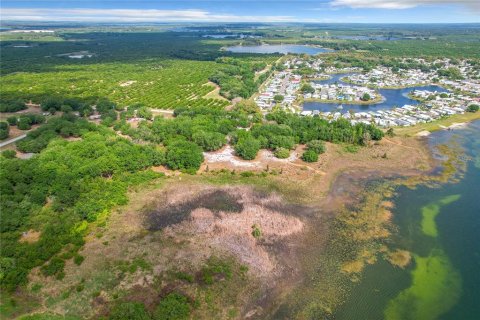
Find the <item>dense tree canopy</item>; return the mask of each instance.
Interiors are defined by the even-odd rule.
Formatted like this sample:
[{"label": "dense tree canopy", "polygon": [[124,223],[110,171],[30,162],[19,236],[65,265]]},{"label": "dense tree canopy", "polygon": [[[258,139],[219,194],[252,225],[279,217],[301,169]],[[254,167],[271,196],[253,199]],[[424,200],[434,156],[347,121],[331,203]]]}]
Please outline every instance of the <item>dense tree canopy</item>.
[{"label": "dense tree canopy", "polygon": [[197,144],[187,141],[179,140],[175,141],[168,145],[166,156],[166,164],[170,169],[177,170],[184,170],[188,172],[193,173],[197,171],[204,160],[201,148]]},{"label": "dense tree canopy", "polygon": [[[2,216],[1,233],[0,284],[2,289],[13,290],[17,286],[25,283],[27,275],[33,267],[40,266],[54,256],[57,258],[43,267],[47,275],[61,277],[63,265],[59,260],[64,260],[73,255],[83,243],[84,221],[94,221],[98,215],[116,205],[127,203],[126,193],[128,186],[157,177],[153,171],[143,171],[157,162],[164,156],[154,147],[136,145],[129,141],[118,137],[108,130],[97,127],[79,131],[82,140],[68,142],[62,138],[53,140],[46,148],[45,140],[51,141],[58,134],[48,126],[60,125],[65,119],[51,120],[45,126],[33,132],[27,139],[26,147],[36,146],[35,140],[40,139],[42,152],[28,160],[0,157],[0,199]],[[41,233],[40,239],[33,243],[19,243],[21,233],[33,228]],[[56,255],[69,243],[69,255]],[[46,137],[44,132],[53,132]]]}]

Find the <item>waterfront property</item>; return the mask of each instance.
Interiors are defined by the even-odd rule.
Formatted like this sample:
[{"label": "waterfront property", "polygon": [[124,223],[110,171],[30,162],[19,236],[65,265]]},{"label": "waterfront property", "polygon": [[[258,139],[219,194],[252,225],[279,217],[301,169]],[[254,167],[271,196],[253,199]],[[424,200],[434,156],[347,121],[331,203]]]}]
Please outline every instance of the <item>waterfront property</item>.
[{"label": "waterfront property", "polygon": [[[354,123],[375,124],[382,127],[403,126],[409,126],[430,121],[454,114],[461,114],[465,112],[469,105],[478,104],[478,95],[480,91],[480,84],[478,72],[464,60],[459,62],[459,71],[463,79],[453,80],[440,76],[434,71],[410,70],[394,70],[393,68],[380,66],[366,73],[354,73],[356,68],[340,69],[333,67],[322,68],[322,59],[307,60],[298,57],[294,57],[284,62],[283,66],[285,70],[275,73],[272,78],[267,82],[266,87],[255,100],[258,106],[265,111],[271,110],[274,105],[299,113],[303,116],[318,116],[328,120],[335,120],[341,118],[347,119]],[[311,89],[301,94],[300,90],[303,77],[297,74],[299,68],[309,68],[313,70],[313,78],[320,78],[325,80],[314,80],[309,83]],[[295,103],[301,97],[304,101],[300,111]],[[444,66],[451,67],[450,60],[439,60]],[[442,86],[432,84],[433,79]],[[428,63],[418,59],[418,63]],[[342,71],[350,71],[341,75]]]}]

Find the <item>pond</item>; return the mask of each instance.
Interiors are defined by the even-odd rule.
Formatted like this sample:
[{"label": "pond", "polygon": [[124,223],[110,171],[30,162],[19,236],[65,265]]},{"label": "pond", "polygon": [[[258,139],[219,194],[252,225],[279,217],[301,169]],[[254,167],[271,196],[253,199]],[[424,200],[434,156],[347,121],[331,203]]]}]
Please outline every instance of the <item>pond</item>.
[{"label": "pond", "polygon": [[429,136],[429,143],[433,146],[443,144],[454,146],[460,145],[466,155],[464,159],[468,161],[467,171],[458,183],[448,183],[436,188],[422,186],[412,189],[401,187],[397,189],[393,221],[398,228],[397,235],[392,239],[393,245],[411,252],[414,262],[405,269],[394,267],[381,259],[376,263],[366,268],[362,279],[354,288],[346,302],[335,313],[335,320],[374,319],[420,319],[424,320],[477,319],[480,312],[478,297],[480,284],[480,205],[477,194],[480,189],[480,141],[478,137],[480,130],[480,122],[476,121],[464,129],[436,132]]},{"label": "pond", "polygon": [[[338,109],[339,103],[325,103],[312,101],[303,103],[303,110],[309,111],[318,110],[322,112],[328,112],[337,111],[342,113],[346,113],[350,110],[357,112],[385,110],[401,107],[407,104],[411,105],[415,105],[419,104],[419,101],[409,98],[408,94],[415,90],[424,90],[442,92],[449,92],[445,88],[434,85],[429,85],[425,86],[420,86],[398,89],[378,89],[379,93],[386,99],[380,103],[367,105],[357,104],[343,104],[343,109]],[[327,80],[318,80],[313,82],[327,84],[341,83],[346,84],[339,79],[351,75],[351,73],[346,74],[336,74]]]},{"label": "pond", "polygon": [[227,47],[226,50],[228,51],[238,53],[251,53],[270,54],[274,53],[287,54],[303,54],[314,55],[333,51],[332,49],[322,48],[313,46],[305,45],[301,45],[281,44],[279,45],[268,45],[246,46],[240,46],[242,45]]}]

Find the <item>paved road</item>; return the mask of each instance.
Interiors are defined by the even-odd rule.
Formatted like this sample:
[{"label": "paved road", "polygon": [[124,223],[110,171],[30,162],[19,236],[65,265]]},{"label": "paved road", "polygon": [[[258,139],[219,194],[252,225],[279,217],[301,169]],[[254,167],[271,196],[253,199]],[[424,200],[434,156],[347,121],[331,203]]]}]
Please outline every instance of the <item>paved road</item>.
[{"label": "paved road", "polygon": [[25,134],[23,134],[19,136],[5,141],[0,143],[0,148],[6,146],[19,140],[24,139],[27,135]]}]

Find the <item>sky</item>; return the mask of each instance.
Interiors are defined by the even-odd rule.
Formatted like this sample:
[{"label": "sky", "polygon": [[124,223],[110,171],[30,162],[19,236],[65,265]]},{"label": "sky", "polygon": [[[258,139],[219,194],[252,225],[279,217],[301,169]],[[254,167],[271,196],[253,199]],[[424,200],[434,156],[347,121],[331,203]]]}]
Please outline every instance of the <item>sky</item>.
[{"label": "sky", "polygon": [[95,1],[87,0],[48,0],[0,0],[0,17],[2,21],[68,21],[91,22],[153,22],[157,23],[168,22],[285,22],[312,23],[480,23],[480,0],[306,0],[195,0],[178,0],[174,1],[152,0],[99,0]]}]

